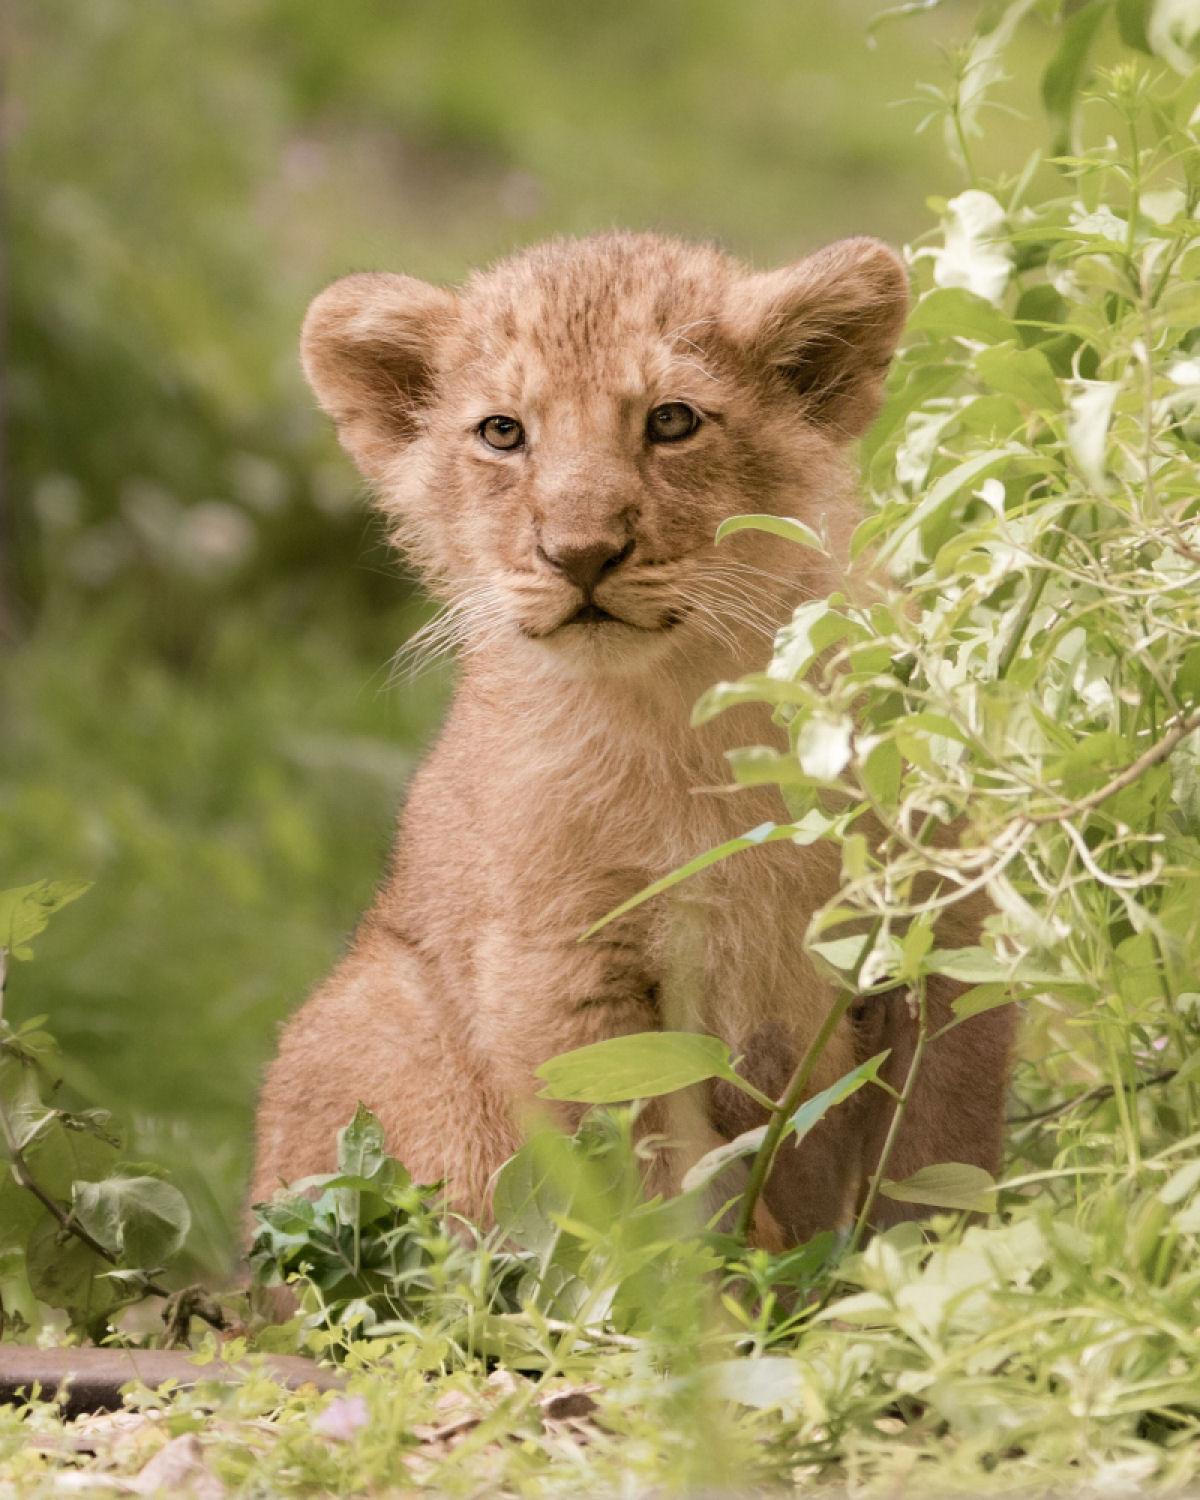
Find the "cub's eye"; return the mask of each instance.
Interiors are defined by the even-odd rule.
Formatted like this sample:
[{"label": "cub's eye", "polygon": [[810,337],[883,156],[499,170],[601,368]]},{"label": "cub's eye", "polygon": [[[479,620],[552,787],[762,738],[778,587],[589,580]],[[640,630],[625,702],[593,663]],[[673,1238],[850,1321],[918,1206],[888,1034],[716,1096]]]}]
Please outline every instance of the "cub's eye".
[{"label": "cub's eye", "polygon": [[507,416],[497,415],[488,418],[481,423],[477,429],[483,441],[491,447],[498,450],[510,450],[522,446],[524,442],[524,430],[520,422]]},{"label": "cub's eye", "polygon": [[687,437],[697,430],[701,420],[697,412],[683,402],[670,402],[652,409],[647,418],[647,438],[652,442],[675,442]]}]

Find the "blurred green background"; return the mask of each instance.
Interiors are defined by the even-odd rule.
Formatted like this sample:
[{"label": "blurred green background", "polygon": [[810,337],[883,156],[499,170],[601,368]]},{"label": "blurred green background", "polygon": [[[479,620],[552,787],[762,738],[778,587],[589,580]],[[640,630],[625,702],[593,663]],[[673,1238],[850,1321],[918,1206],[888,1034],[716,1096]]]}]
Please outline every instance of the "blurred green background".
[{"label": "blurred green background", "polygon": [[281,1019],[332,962],[380,873],[407,775],[435,729],[450,681],[446,670],[389,688],[389,658],[428,610],[399,562],[385,555],[358,482],[301,384],[294,344],[306,301],[329,278],[355,268],[393,268],[445,281],[539,237],[631,225],[715,238],[761,265],[786,260],[841,234],[866,231],[903,243],[926,226],[925,197],[961,188],[934,132],[917,134],[918,109],[892,107],[942,70],[936,47],[966,31],[973,3],[865,36],[875,0],[506,0],[204,0],[10,0],[4,132],[6,237],[2,643],[0,647],[0,887],[51,877],[94,879],[95,889],[53,922],[32,965],[14,965],[7,1004],[15,1017],[45,1012],[67,1052],[70,1089],[125,1116],[141,1152],[170,1164],[194,1204],[197,1266],[217,1275],[234,1255],[256,1083]]}]

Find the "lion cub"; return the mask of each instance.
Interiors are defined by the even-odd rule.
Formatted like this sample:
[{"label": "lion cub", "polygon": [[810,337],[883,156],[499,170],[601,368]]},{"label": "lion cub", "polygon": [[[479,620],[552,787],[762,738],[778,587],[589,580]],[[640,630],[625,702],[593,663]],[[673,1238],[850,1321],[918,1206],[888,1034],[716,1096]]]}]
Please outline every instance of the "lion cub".
[{"label": "lion cub", "polygon": [[[348,453],[375,489],[395,537],[445,604],[462,651],[461,681],[440,739],[411,786],[391,871],[343,962],[287,1026],[261,1095],[253,1195],[266,1198],[283,1181],[334,1168],[335,1133],[362,1099],[383,1121],[391,1148],[420,1181],[446,1179],[456,1205],[486,1223],[491,1175],[516,1148],[542,1060],[605,1037],[668,1026],[707,1029],[727,1039],[761,1090],[776,1095],[834,999],[801,944],[809,914],[837,888],[836,851],[779,843],[727,861],[579,943],[580,933],[632,893],[714,844],[783,814],[772,787],[725,794],[728,748],[781,741],[766,712],[746,706],[693,730],[689,709],[707,685],[763,666],[772,632],[800,601],[829,591],[838,580],[821,555],[748,531],[715,548],[714,533],[725,516],[753,510],[803,518],[844,548],[855,518],[846,448],[870,424],[907,307],[906,277],[895,255],[872,239],[848,239],[783,269],[755,274],[717,250],[644,234],[540,245],[451,291],[396,274],[349,275],[316,297],[303,327],[303,368]],[[932,1044],[887,1169],[895,1178],[942,1159],[997,1166],[1010,1027],[1007,1007],[975,1018]],[[846,1221],[873,1167],[894,1106],[882,1090],[868,1089],[834,1111],[800,1148],[785,1148],[765,1198],[788,1242]],[[837,1029],[812,1082],[818,1090],[885,1045],[893,1049],[884,1076],[898,1086],[911,1056],[912,1020],[900,991],[863,1005]],[[660,1150],[654,1186],[669,1190],[692,1156],[758,1121],[742,1094],[718,1086],[705,1095],[696,1138]],[[929,995],[935,1028],[948,1014],[952,985]],[[880,1221],[914,1211],[885,1203]]]}]

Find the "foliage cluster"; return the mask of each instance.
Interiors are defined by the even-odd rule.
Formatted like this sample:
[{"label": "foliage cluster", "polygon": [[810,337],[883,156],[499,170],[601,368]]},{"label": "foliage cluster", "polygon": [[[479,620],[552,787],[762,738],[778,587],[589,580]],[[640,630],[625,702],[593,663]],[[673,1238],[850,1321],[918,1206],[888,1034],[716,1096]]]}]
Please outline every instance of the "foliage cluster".
[{"label": "foliage cluster", "polygon": [[102,1339],[120,1309],[153,1293],[168,1295],[154,1276],[181,1248],[192,1223],[187,1201],[156,1166],[122,1160],[122,1135],[112,1116],[105,1110],[67,1111],[52,1102],[61,1082],[54,1069],[55,1047],[39,1016],[15,1027],[2,1015],[7,961],[32,958],[31,942],[45,927],[51,915],[87,890],[80,884],[42,882],[37,885],[0,893],[0,1145],[7,1168],[0,1180],[0,1335],[39,1329],[41,1306],[64,1311],[70,1331]]}]

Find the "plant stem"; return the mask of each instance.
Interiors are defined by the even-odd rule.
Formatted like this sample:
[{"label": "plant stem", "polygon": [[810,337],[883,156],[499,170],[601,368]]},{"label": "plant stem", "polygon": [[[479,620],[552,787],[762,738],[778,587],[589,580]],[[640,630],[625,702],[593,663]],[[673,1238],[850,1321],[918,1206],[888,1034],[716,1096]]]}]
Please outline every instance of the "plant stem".
[{"label": "plant stem", "polygon": [[874,1171],[870,1179],[870,1185],[843,1254],[847,1256],[854,1253],[867,1227],[876,1202],[887,1163],[894,1148],[903,1114],[915,1086],[923,1053],[927,1042],[927,1011],[924,981],[920,979],[915,986],[918,1006],[917,1035],[912,1058]]},{"label": "plant stem", "polygon": [[[855,998],[855,990],[848,989],[833,1004],[816,1036],[797,1065],[781,1098],[775,1105],[762,1142],[753,1159],[746,1188],[743,1195],[735,1233],[745,1240],[751,1228],[758,1199],[773,1166],[788,1121],[799,1105],[818,1060],[836,1027]],[[863,947],[869,952],[872,939],[868,936]]]},{"label": "plant stem", "polygon": [[[36,1197],[58,1223],[63,1233],[72,1235],[110,1265],[120,1266],[119,1257],[94,1237],[76,1220],[70,1210],[45,1189],[33,1176],[3,1104],[0,1098],[0,1131],[18,1184]],[[207,1306],[196,1306],[193,1310],[213,1327],[220,1329],[227,1325],[224,1316],[214,1303]],[[176,1294],[155,1280],[146,1277],[142,1283],[146,1293],[166,1299],[169,1307]]]},{"label": "plant stem", "polygon": [[[997,679],[1004,679],[1016,658],[1033,614],[1036,609],[1049,574],[1049,568],[1041,568],[1035,573],[1026,597],[1017,614],[997,666]],[[1044,554],[1045,560],[1049,563],[1055,562],[1067,535],[1067,527],[1063,527],[1054,533],[1047,543]]]},{"label": "plant stem", "polygon": [[[17,1182],[36,1197],[58,1222],[62,1230],[77,1237],[95,1253],[112,1265],[120,1264],[118,1257],[94,1237],[76,1221],[70,1211],[38,1183],[30,1171],[23,1151],[17,1140],[1,1098],[0,1100],[0,1132],[3,1136]],[[146,1282],[147,1289],[156,1295],[169,1296],[169,1291],[155,1283]]]},{"label": "plant stem", "polygon": [[[1107,1083],[1092,1088],[1044,1109],[1010,1117],[1007,1123],[1013,1126],[1030,1126],[1058,1116],[1082,1105],[1102,1102],[1113,1097],[1117,1090],[1115,1084]],[[1130,1087],[1138,1091],[1171,1081],[1178,1074],[1178,1069],[1172,1068],[1133,1082]]]}]

